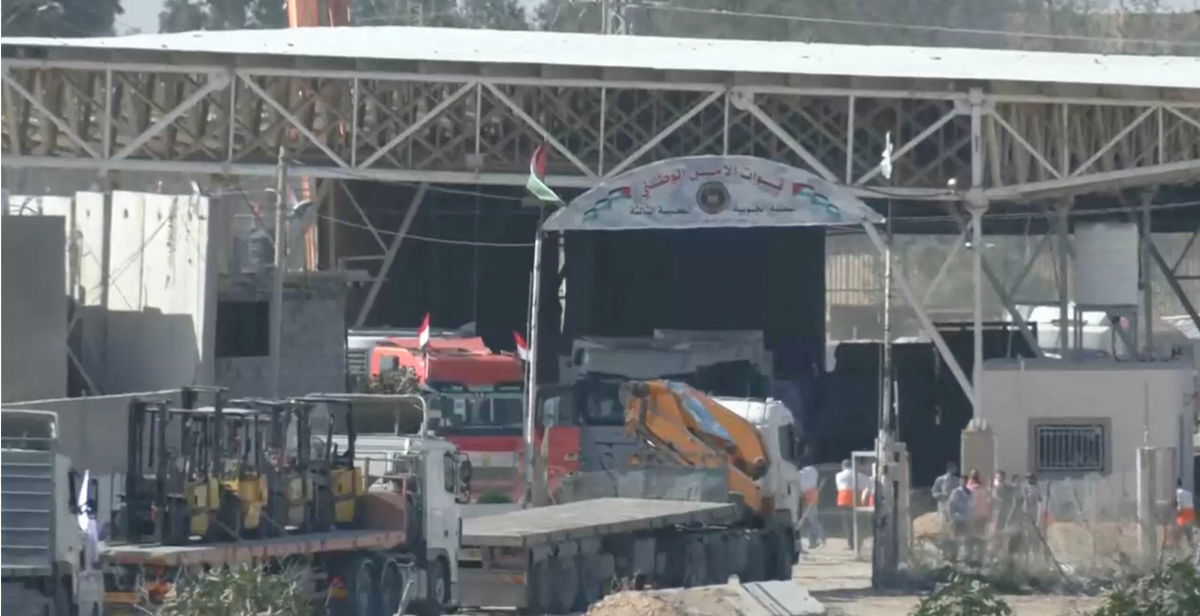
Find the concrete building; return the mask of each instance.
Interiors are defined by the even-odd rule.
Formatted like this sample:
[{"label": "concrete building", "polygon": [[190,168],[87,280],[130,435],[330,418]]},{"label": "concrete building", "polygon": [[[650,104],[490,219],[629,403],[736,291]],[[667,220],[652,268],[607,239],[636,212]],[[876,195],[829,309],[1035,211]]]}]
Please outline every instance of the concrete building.
[{"label": "concrete building", "polygon": [[[219,202],[197,193],[178,195],[124,191],[110,193],[79,192],[70,197],[11,196],[8,205],[13,218],[25,226],[58,224],[58,235],[37,246],[38,266],[58,273],[36,278],[42,284],[28,310],[9,310],[10,303],[31,295],[8,291],[9,268],[31,267],[32,248],[17,242],[5,242],[4,337],[6,373],[5,400],[25,400],[83,394],[115,394],[211,384],[229,386],[233,395],[267,395],[269,360],[270,236],[266,233],[267,260],[248,254],[246,217],[240,201]],[[342,391],[345,386],[344,281],[340,275],[305,271],[304,242],[299,242],[284,297],[281,395],[298,395],[318,391]],[[15,386],[9,396],[7,365],[11,347],[29,355],[34,344],[7,332],[28,332],[31,340],[42,338],[43,323],[56,319],[62,331],[40,351],[62,363],[62,384],[26,392]],[[71,336],[78,387],[66,390],[67,336]],[[58,291],[61,319],[46,295],[51,287]],[[292,221],[292,238],[303,235],[297,221]],[[105,212],[111,212],[110,230],[105,234]],[[24,274],[13,274],[12,283],[26,282]],[[71,319],[65,315],[68,302],[75,307]],[[269,213],[255,218],[273,220]],[[25,375],[22,382],[38,382]]]},{"label": "concrete building", "polygon": [[1145,445],[1177,448],[1178,476],[1190,485],[1192,479],[1193,437],[1195,430],[1195,372],[1190,362],[1126,362],[1104,361],[1072,363],[1049,360],[1005,361],[987,362],[981,389],[984,398],[983,417],[995,436],[996,468],[1012,474],[1034,473],[1046,480],[1089,475],[1103,477],[1110,493],[1132,499],[1136,493],[1136,450]]},{"label": "concrete building", "polygon": [[5,216],[2,225],[2,253],[0,278],[2,305],[0,312],[2,382],[0,388],[4,401],[62,397],[67,392],[67,341],[68,307],[65,290],[64,218],[59,216],[43,216],[31,217]]},{"label": "concrete building", "polygon": [[[345,283],[342,275],[334,273],[293,273],[285,283],[282,319],[280,392],[284,395],[300,395],[309,393],[344,391],[346,386]],[[220,277],[214,354],[215,362],[215,383],[228,387],[232,396],[261,397],[270,396],[271,373],[269,316],[270,312],[271,274],[270,270],[257,274],[225,274]]]}]

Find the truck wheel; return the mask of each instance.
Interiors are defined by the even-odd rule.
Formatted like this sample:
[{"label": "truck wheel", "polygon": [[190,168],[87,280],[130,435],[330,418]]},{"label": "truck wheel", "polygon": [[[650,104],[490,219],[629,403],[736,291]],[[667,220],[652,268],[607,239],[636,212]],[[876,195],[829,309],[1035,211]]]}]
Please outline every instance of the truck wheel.
[{"label": "truck wheel", "polygon": [[705,545],[706,551],[706,556],[709,568],[709,583],[714,584],[723,584],[727,583],[730,575],[730,556],[727,542],[720,538],[713,537],[713,541]]},{"label": "truck wheel", "polygon": [[349,613],[353,616],[373,616],[375,612],[376,596],[376,590],[374,582],[374,566],[372,560],[365,558],[359,558],[355,562],[348,589],[350,608]]},{"label": "truck wheel", "polygon": [[706,585],[708,577],[708,567],[704,544],[697,540],[690,540],[685,545],[685,558],[683,572],[682,586],[687,588]]},{"label": "truck wheel", "polygon": [[760,581],[766,579],[767,563],[766,548],[763,535],[759,534],[754,534],[747,538],[748,542],[747,556],[745,566],[740,575],[741,582],[747,582]]},{"label": "truck wheel", "polygon": [[606,584],[598,573],[598,565],[596,557],[580,555],[577,559],[576,566],[579,573],[579,604],[576,609],[584,611],[603,596],[604,587]]},{"label": "truck wheel", "polygon": [[531,614],[540,614],[550,609],[551,597],[553,593],[553,578],[548,559],[535,562],[530,565],[527,581],[527,612]]},{"label": "truck wheel", "polygon": [[795,542],[793,533],[784,530],[776,533],[776,540],[772,542],[769,552],[772,559],[769,565],[770,577],[777,580],[791,580],[793,576],[794,548]]},{"label": "truck wheel", "polygon": [[550,607],[553,613],[566,613],[575,609],[579,593],[579,571],[574,558],[566,558],[556,557],[551,560],[550,569],[554,578],[554,582],[552,591],[553,597]]},{"label": "truck wheel", "polygon": [[402,599],[407,579],[398,562],[394,560],[388,560],[381,569],[378,586],[379,596],[379,616],[392,616],[397,613]]},{"label": "truck wheel", "polygon": [[429,564],[429,569],[427,573],[427,580],[426,595],[423,600],[413,605],[414,614],[418,616],[440,616],[443,612],[443,606],[449,602],[449,579],[446,562],[439,558]]}]

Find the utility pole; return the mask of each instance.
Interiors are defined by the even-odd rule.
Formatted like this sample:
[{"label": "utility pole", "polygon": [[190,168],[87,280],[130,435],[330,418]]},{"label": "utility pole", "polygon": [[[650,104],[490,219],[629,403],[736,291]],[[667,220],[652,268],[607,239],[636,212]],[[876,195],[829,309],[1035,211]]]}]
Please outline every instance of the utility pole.
[{"label": "utility pole", "polygon": [[283,289],[288,267],[287,260],[287,244],[286,177],[285,148],[280,146],[277,160],[274,249],[274,263],[269,320],[270,334],[269,360],[270,364],[270,395],[277,400],[280,396],[283,299]]}]

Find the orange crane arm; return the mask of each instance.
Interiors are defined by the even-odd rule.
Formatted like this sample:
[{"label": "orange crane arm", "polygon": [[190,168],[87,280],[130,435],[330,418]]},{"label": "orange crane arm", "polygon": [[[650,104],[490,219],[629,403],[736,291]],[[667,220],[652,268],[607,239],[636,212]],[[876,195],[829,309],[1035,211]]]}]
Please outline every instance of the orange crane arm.
[{"label": "orange crane arm", "polygon": [[754,481],[767,471],[767,452],[758,433],[752,424],[689,386],[660,380],[628,383],[625,388],[625,431],[647,444],[660,457],[677,464],[702,468],[727,467],[726,475],[730,490],[741,495],[747,506],[765,515],[772,514],[774,503]]}]

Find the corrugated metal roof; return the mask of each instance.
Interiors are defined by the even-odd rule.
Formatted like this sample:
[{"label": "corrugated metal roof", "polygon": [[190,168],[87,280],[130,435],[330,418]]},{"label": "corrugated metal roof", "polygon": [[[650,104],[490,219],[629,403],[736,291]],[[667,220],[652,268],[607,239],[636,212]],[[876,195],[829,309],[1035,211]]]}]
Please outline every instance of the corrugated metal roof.
[{"label": "corrugated metal roof", "polygon": [[0,44],[83,50],[138,50],[240,55],[303,56],[356,59],[601,67],[682,71],[705,71],[923,79],[969,79],[1045,83],[1100,84],[1141,87],[1200,88],[1200,57],[1103,55],[980,49],[912,47],[602,35],[573,33],[375,26],[367,27],[194,32],[83,39],[27,38],[3,38]]}]

